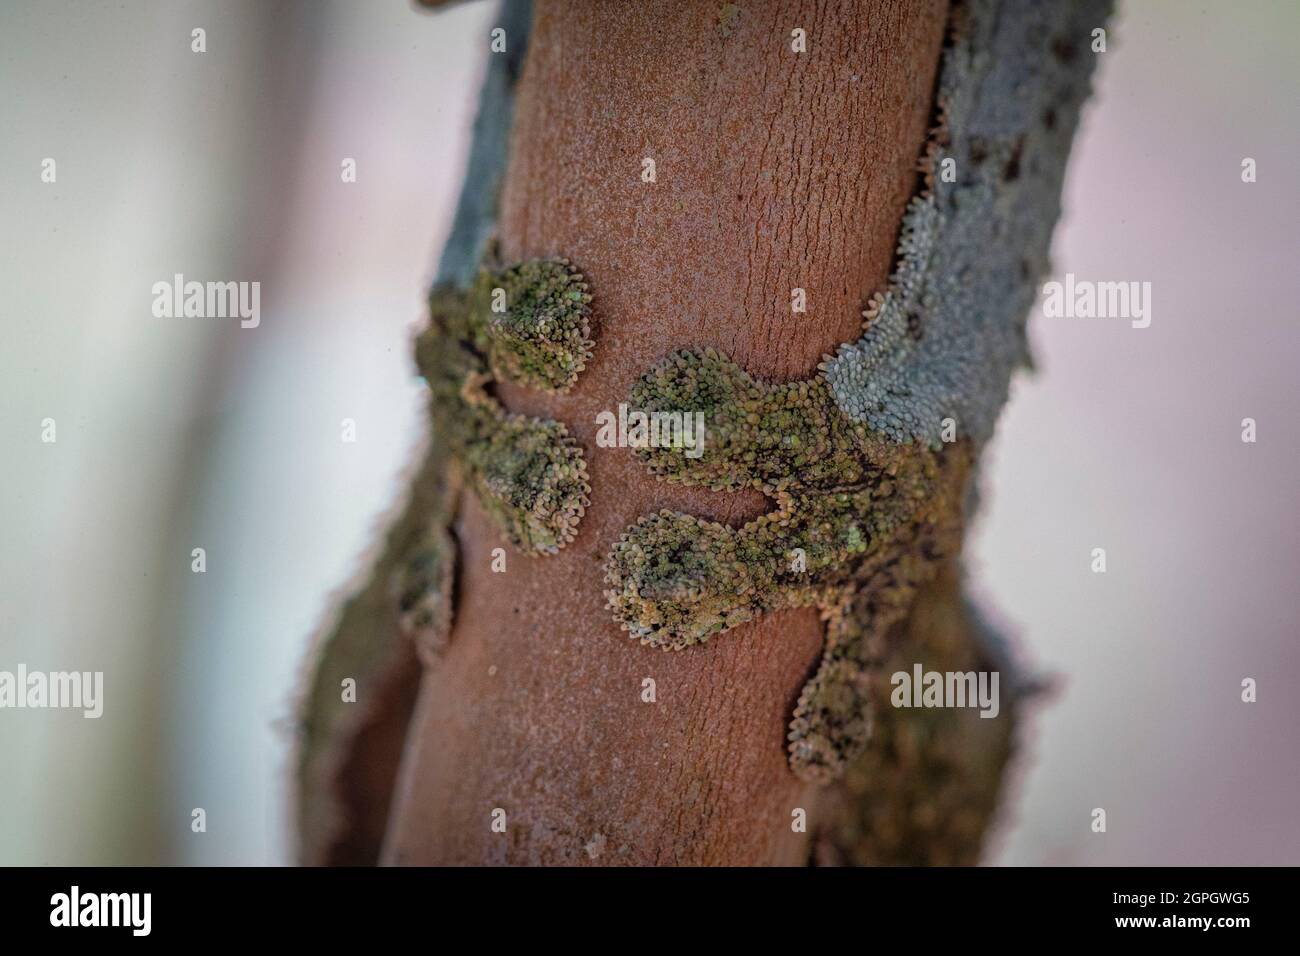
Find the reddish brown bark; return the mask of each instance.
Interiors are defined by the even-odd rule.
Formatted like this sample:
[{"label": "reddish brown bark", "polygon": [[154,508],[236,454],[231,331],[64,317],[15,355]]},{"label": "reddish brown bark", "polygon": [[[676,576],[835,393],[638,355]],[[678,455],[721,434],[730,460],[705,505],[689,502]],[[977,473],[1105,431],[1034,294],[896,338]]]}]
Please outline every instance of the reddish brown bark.
[{"label": "reddish brown bark", "polygon": [[[385,855],[398,863],[800,863],[808,857],[807,835],[791,832],[791,809],[812,807],[816,795],[789,772],[784,736],[794,701],[817,658],[822,628],[813,610],[775,614],[679,654],[640,647],[617,628],[604,606],[602,564],[614,539],[638,516],[663,506],[738,523],[768,506],[759,494],[731,495],[655,483],[625,450],[595,447],[596,414],[617,408],[640,373],[675,348],[714,345],[760,376],[785,379],[809,375],[824,352],[857,335],[862,304],[887,281],[902,210],[915,188],[946,11],[941,0],[839,0],[818,4],[762,0],[728,15],[705,3],[540,2],[522,83],[499,227],[504,259],[566,255],[585,272],[594,294],[597,352],[573,392],[560,398],[503,386],[508,408],[563,420],[586,448],[594,493],[576,541],[556,557],[529,558],[510,551],[506,574],[491,572],[491,550],[504,544],[468,495],[458,525],[461,568],[456,621],[449,650],[422,680]],[[808,313],[791,314],[791,289],[807,290]],[[791,30],[807,31],[807,53],[791,52]],[[657,703],[640,699],[644,677],[657,681]],[[489,828],[494,807],[506,810],[506,833]],[[642,182],[642,159],[655,160],[657,182]]]}]

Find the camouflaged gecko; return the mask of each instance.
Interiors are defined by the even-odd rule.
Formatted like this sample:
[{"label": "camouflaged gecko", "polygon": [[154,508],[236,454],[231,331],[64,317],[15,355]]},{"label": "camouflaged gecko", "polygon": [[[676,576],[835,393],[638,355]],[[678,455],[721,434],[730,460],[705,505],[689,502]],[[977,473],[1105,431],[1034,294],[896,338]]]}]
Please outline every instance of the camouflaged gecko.
[{"label": "camouflaged gecko", "polygon": [[[940,68],[936,105],[939,121],[920,157],[925,186],[909,205],[900,232],[897,263],[888,290],[871,298],[862,337],[827,356],[812,379],[783,385],[760,384],[722,354],[707,349],[679,352],[648,372],[635,387],[630,405],[643,412],[704,413],[707,441],[698,461],[671,447],[637,452],[659,478],[723,490],[755,487],[774,499],[775,510],[737,529],[669,510],[646,516],[624,533],[606,560],[607,599],[620,625],[645,644],[679,650],[775,609],[816,605],[829,621],[821,664],[801,693],[788,733],[791,768],[801,777],[822,783],[836,778],[866,749],[882,635],[909,611],[915,590],[959,550],[967,473],[1004,403],[1012,371],[1028,362],[1024,322],[1047,264],[1066,158],[1092,70],[1086,40],[1109,12],[1105,0],[1043,5],[1024,0],[975,0],[956,5]],[[946,429],[962,437],[944,448]]]},{"label": "camouflaged gecko", "polygon": [[[572,540],[589,501],[590,486],[582,450],[562,423],[508,413],[489,391],[493,380],[506,380],[553,393],[569,391],[592,353],[589,286],[566,259],[541,259],[502,269],[483,269],[471,290],[441,287],[430,296],[430,327],[416,342],[417,365],[429,384],[434,428],[458,464],[460,476],[477,495],[485,511],[515,548],[529,555],[554,554]],[[450,560],[444,519],[432,525],[429,542],[407,561],[397,588],[401,629],[429,654],[438,653],[449,629]]]},{"label": "camouflaged gecko", "polygon": [[[972,653],[989,641],[951,623],[964,617],[953,578],[967,472],[1006,397],[1011,372],[1027,360],[1023,320],[1045,270],[1066,158],[1093,67],[1088,38],[1108,18],[1109,0],[954,0],[936,96],[938,126],[924,152],[925,187],[907,208],[891,286],[871,302],[863,337],[841,346],[810,381],[784,385],[759,384],[720,354],[698,349],[672,356],[637,387],[639,401],[713,409],[706,456],[678,462],[671,451],[646,450],[642,457],[661,477],[719,488],[758,487],[773,496],[777,510],[736,530],[667,511],[644,519],[624,534],[607,562],[611,604],[633,635],[664,648],[683,647],[778,607],[819,605],[828,620],[823,660],[802,693],[790,727],[791,763],[801,775],[821,782],[841,774],[853,821],[832,841],[844,859],[862,863],[975,862],[1012,739],[1009,720],[967,722],[955,711],[877,711],[871,740],[872,702],[890,665],[925,654],[954,669],[1011,664]],[[507,415],[490,395],[494,376],[562,389],[586,359],[586,316],[545,328],[493,318],[484,307],[485,280],[472,277],[491,233],[528,19],[526,5],[506,3],[512,41],[508,55],[491,58],[465,189],[439,273],[466,293],[441,286],[431,300],[435,328],[419,342],[420,363],[434,394],[435,440],[367,587],[350,601],[321,654],[302,722],[301,825],[309,847],[322,845],[340,747],[359,747],[338,702],[338,679],[377,671],[398,628],[435,651],[450,625],[455,558],[452,531],[462,481],[474,489],[505,534],[529,553],[550,553],[570,540],[588,494],[580,453],[561,425]],[[553,290],[586,292],[568,266],[540,271]],[[946,418],[959,426],[961,441],[940,445]]]},{"label": "camouflaged gecko", "polygon": [[847,602],[862,587],[878,595],[872,628],[885,628],[908,608],[913,590],[930,577],[960,538],[960,501],[970,460],[968,443],[940,450],[890,443],[840,411],[823,377],[782,385],[760,383],[718,351],[681,351],[647,373],[633,389],[631,404],[644,410],[703,412],[709,425],[703,454],[694,461],[677,448],[639,448],[636,453],[660,479],[726,491],[753,487],[774,498],[775,510],[737,528],[666,510],[645,517],[626,531],[614,546],[605,567],[609,604],[620,624],[644,644],[678,651],[765,613],[783,608],[820,606],[830,622],[821,665],[800,696],[789,733],[791,767],[806,780],[829,781],[865,744],[868,732],[866,689],[871,662],[863,653],[862,622],[842,613]]},{"label": "camouflaged gecko", "polygon": [[[591,354],[590,295],[582,276],[564,259],[543,259],[504,268],[483,268],[468,290],[443,284],[430,297],[430,326],[416,342],[417,364],[430,387],[434,440],[411,482],[411,495],[392,522],[367,583],[344,603],[337,621],[324,635],[300,714],[299,809],[304,858],[310,862],[373,862],[382,834],[363,831],[376,817],[359,800],[386,807],[387,798],[340,788],[350,773],[352,786],[370,777],[348,766],[366,746],[368,729],[400,712],[403,698],[400,688],[412,650],[428,665],[439,656],[451,631],[457,556],[453,528],[463,488],[476,493],[489,517],[518,549],[529,555],[552,555],[571,541],[589,500],[590,488],[582,451],[561,423],[507,413],[491,392],[494,380],[507,380],[555,393],[571,388]],[[341,698],[340,683],[354,680],[358,705]]]}]

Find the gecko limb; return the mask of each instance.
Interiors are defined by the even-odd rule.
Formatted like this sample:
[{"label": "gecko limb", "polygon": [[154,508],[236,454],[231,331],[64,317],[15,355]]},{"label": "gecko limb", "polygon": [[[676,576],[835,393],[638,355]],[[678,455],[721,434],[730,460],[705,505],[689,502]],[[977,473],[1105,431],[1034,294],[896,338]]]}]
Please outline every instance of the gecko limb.
[{"label": "gecko limb", "polygon": [[[831,621],[823,662],[803,690],[789,733],[791,766],[804,779],[825,781],[862,749],[867,734],[864,702],[867,638],[905,612],[916,584],[925,579],[940,556],[939,542],[959,538],[960,495],[970,461],[965,443],[939,450],[881,442],[837,407],[823,377],[778,386],[758,381],[720,352],[708,350],[678,352],[645,374],[633,389],[632,405],[651,412],[701,412],[709,424],[701,454],[693,458],[677,447],[641,447],[636,454],[663,480],[718,489],[756,488],[773,498],[775,509],[738,528],[667,510],[643,517],[617,540],[606,563],[607,601],[620,625],[644,644],[678,651],[770,611],[818,605]],[[866,587],[878,595],[862,621],[835,613]]]},{"label": "gecko limb", "polygon": [[502,270],[484,270],[469,291],[445,286],[436,289],[430,299],[431,327],[417,340],[417,363],[430,387],[435,431],[446,441],[487,514],[515,547],[528,554],[553,554],[572,541],[589,501],[590,487],[582,449],[562,423],[507,412],[491,392],[494,381],[505,380],[555,393],[570,388],[593,351],[590,336],[590,294],[583,278],[565,259],[534,260]]}]

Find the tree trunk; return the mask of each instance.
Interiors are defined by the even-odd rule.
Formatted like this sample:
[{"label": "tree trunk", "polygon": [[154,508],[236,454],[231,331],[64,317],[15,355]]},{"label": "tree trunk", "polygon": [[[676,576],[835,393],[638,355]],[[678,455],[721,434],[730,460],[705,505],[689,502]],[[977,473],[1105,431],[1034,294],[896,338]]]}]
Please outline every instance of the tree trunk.
[{"label": "tree trunk", "polygon": [[[301,802],[305,858],[319,862],[365,862],[378,852],[390,863],[737,864],[972,862],[977,859],[1012,748],[1016,701],[1028,687],[999,645],[980,629],[961,600],[956,559],[969,470],[1019,353],[1024,293],[1040,275],[1083,79],[1088,17],[1101,21],[1099,4],[1076,3],[1068,14],[1026,16],[1025,4],[988,0],[949,12],[944,1],[842,0],[823,6],[765,0],[739,5],[545,2],[535,10],[525,67],[513,90],[523,23],[507,24],[507,53],[491,66],[466,192],[441,273],[448,285],[467,286],[483,253],[506,264],[562,256],[573,262],[589,289],[593,352],[570,391],[538,390],[498,375],[490,397],[512,413],[561,422],[584,456],[591,490],[571,544],[539,557],[509,548],[466,459],[438,438],[373,580],[350,605],[327,646],[365,649],[327,654],[307,704]],[[788,473],[711,485],[684,468],[685,483],[657,481],[642,454],[601,441],[599,422],[629,400],[646,371],[681,349],[714,349],[756,380],[748,395],[803,381],[836,422],[828,441],[868,448],[874,495],[924,473],[927,503],[890,528],[895,554],[822,588],[747,589],[709,644],[667,653],[649,644],[698,643],[666,628],[640,629],[618,602],[617,547],[642,516],[666,510],[714,521],[699,536],[745,533],[792,492],[804,507],[820,507],[828,486]],[[963,282],[987,294],[1013,263],[1016,288],[1003,329],[979,330],[946,383],[975,365],[971,387],[941,390],[940,410],[963,424],[959,439],[930,440],[928,419],[905,436],[912,406],[858,405],[853,360],[822,361],[863,330],[885,336],[896,319],[906,331],[896,395],[922,394],[940,361],[924,335],[963,348],[971,311],[911,292],[950,280],[936,252],[962,241],[966,196],[1000,196],[980,218],[1003,224],[1009,251],[985,250],[1000,271],[953,260]],[[960,710],[891,709],[889,675],[918,663],[937,671],[1000,670],[1005,694],[999,720]],[[446,599],[422,604],[424,634],[445,614],[451,633],[425,640],[418,703],[411,712],[414,665],[393,594],[414,546],[454,516],[450,532],[420,554],[455,553],[454,570],[423,574],[444,583]],[[933,198],[938,236],[912,282],[899,234],[929,236],[916,195]],[[997,119],[967,87],[995,93],[1065,76],[1042,100],[1007,106]],[[868,743],[841,746],[859,724],[839,693],[872,701]],[[368,676],[357,705],[333,703],[341,676],[361,669]],[[1018,77],[999,79],[973,45],[996,47]],[[951,153],[961,178],[952,188],[935,185],[935,163]],[[512,130],[497,216],[491,206],[507,127]],[[739,448],[736,434],[710,422],[715,440]],[[812,696],[804,731],[790,718]],[[653,582],[640,578],[624,594],[650,594]],[[828,682],[848,667],[852,676],[839,691]],[[445,352],[446,336],[422,348]]]}]

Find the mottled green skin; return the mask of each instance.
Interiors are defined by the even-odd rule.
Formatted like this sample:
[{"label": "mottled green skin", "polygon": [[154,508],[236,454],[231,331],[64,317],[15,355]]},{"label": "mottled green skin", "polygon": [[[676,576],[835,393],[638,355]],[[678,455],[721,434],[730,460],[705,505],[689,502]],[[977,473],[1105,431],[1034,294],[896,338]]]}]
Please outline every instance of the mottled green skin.
[{"label": "mottled green skin", "polygon": [[[565,260],[539,260],[496,271],[484,269],[470,290],[441,287],[430,298],[430,327],[417,341],[417,362],[430,387],[434,435],[425,462],[413,479],[411,497],[390,528],[369,579],[345,605],[335,626],[325,635],[300,713],[300,830],[303,859],[309,862],[374,862],[384,820],[369,819],[372,806],[387,806],[384,796],[366,790],[367,775],[356,773],[357,748],[365,748],[365,726],[382,710],[414,652],[427,664],[437,659],[451,631],[457,558],[453,527],[463,482],[478,494],[486,511],[515,545],[529,554],[552,553],[571,540],[588,501],[589,489],[582,452],[560,423],[507,414],[490,392],[493,379],[506,379],[553,392],[570,388],[591,353],[590,296],[582,279]],[[341,682],[356,680],[356,703],[342,699]],[[507,312],[491,311],[495,288],[504,289]]]},{"label": "mottled green skin", "polygon": [[[487,355],[495,377],[544,391],[562,393],[570,390],[593,351],[589,321],[591,297],[586,284],[564,259],[532,260],[500,271],[482,271],[474,289],[470,309],[479,346]],[[501,290],[506,307],[504,311],[492,311],[495,290]]]},{"label": "mottled green skin", "polygon": [[[890,629],[906,619],[916,606],[917,594],[960,550],[962,525],[957,517],[933,512],[902,528],[886,549],[861,565],[853,583],[838,595],[840,602],[830,610],[822,658],[815,673],[802,689],[787,736],[792,769],[803,778],[823,784],[841,777],[846,768],[869,752],[875,725],[883,718],[889,720],[888,695],[879,692],[889,673],[882,655]],[[953,478],[953,486],[939,494],[952,507],[964,467]]]},{"label": "mottled green skin", "polygon": [[[431,296],[431,325],[417,342],[417,364],[430,386],[435,433],[446,442],[487,513],[515,546],[528,554],[553,554],[570,542],[589,502],[590,487],[582,450],[562,423],[508,413],[490,391],[497,378],[557,393],[571,387],[590,354],[590,296],[580,274],[562,259],[532,261],[500,271],[484,271],[471,291],[440,287]],[[493,312],[493,289],[504,289],[507,312]]]},{"label": "mottled green skin", "polygon": [[456,566],[456,554],[448,517],[445,513],[434,516],[394,580],[400,633],[414,643],[423,661],[430,662],[437,659],[444,649],[449,638],[453,612],[452,598]]},{"label": "mottled green skin", "polygon": [[[959,546],[964,484],[970,458],[991,433],[1014,369],[1026,360],[1024,323],[1047,259],[1068,152],[1093,66],[1084,43],[1109,12],[1109,0],[1043,4],[1025,0],[972,0],[955,6],[941,65],[936,106],[941,122],[920,157],[926,185],[908,204],[890,288],[869,303],[863,337],[839,347],[811,380],[772,386],[757,382],[724,356],[708,350],[675,354],[639,381],[630,404],[646,412],[703,412],[706,452],[694,460],[678,449],[645,449],[640,455],[661,479],[725,490],[754,487],[775,498],[776,510],[737,529],[667,511],[644,518],[625,532],[606,562],[609,605],[622,626],[644,643],[678,650],[774,609],[818,604],[830,620],[821,668],[804,689],[789,734],[792,769],[807,779],[832,780],[866,747],[874,639],[905,615],[916,591]],[[962,441],[945,449],[945,420],[952,420]],[[801,574],[792,565],[794,549],[801,549],[807,566]],[[954,176],[934,174],[946,159]]]},{"label": "mottled green skin", "polygon": [[[1033,692],[999,648],[999,642],[981,633],[977,620],[963,600],[958,576],[951,564],[920,590],[909,612],[889,627],[877,630],[862,648],[874,665],[864,673],[870,698],[887,703],[891,693],[890,675],[920,663],[926,671],[1000,671],[1003,680],[1002,711],[996,719],[984,719],[971,708],[897,708],[883,704],[874,709],[870,743],[848,767],[824,805],[813,855],[817,865],[977,865],[1005,786],[1005,771],[1015,751],[1015,731],[1025,697]],[[845,619],[861,618],[873,614],[875,609],[857,604]],[[875,601],[873,589],[862,589],[854,601]]]},{"label": "mottled green skin", "polygon": [[[966,444],[934,451],[920,445],[902,446],[878,439],[839,410],[823,377],[779,385],[760,383],[724,355],[710,350],[678,352],[644,375],[633,389],[630,405],[646,412],[703,412],[705,424],[704,454],[692,460],[679,448],[644,448],[636,453],[663,480],[723,490],[755,488],[774,498],[776,509],[737,529],[670,510],[646,516],[627,530],[613,547],[605,567],[609,606],[622,627],[645,644],[678,651],[767,612],[790,607],[819,606],[831,621],[822,665],[804,689],[789,732],[792,769],[802,777],[823,782],[835,777],[866,743],[868,706],[859,647],[869,634],[892,623],[908,607],[914,587],[933,573],[939,559],[959,538],[960,496],[969,460]],[[864,620],[846,621],[840,610],[864,586],[878,595],[876,612]]]},{"label": "mottled green skin", "polygon": [[[756,486],[776,499],[777,511],[736,530],[665,511],[630,528],[609,558],[610,604],[631,633],[663,648],[684,647],[768,610],[816,603],[829,618],[820,668],[803,690],[790,731],[791,765],[803,776],[822,781],[840,775],[841,822],[820,835],[817,861],[867,864],[976,862],[1012,746],[1012,714],[985,721],[971,711],[871,708],[888,697],[888,673],[919,660],[934,670],[1009,669],[969,623],[952,574],[933,582],[959,546],[962,490],[973,449],[991,432],[1013,368],[1025,359],[1023,320],[1046,261],[1066,157],[1094,59],[1085,49],[1089,30],[1105,23],[1110,1],[967,0],[954,5],[936,99],[942,123],[922,155],[927,187],[907,208],[891,287],[872,301],[863,338],[841,346],[814,380],[783,386],[762,386],[726,360],[672,359],[675,370],[638,389],[640,406],[707,412],[709,453],[696,462],[675,451],[645,450],[643,458],[662,478],[724,490]],[[460,470],[510,539],[529,553],[550,553],[570,539],[588,494],[581,453],[561,425],[506,414],[489,392],[494,377],[559,392],[570,387],[590,353],[585,288],[564,263],[531,263],[471,282],[475,263],[489,242],[528,18],[526,4],[508,2],[510,54],[492,58],[466,187],[439,275],[467,291],[437,290],[432,297],[433,327],[420,341],[420,362],[434,394],[435,445],[367,588],[351,601],[325,648],[304,710],[303,831],[318,836],[335,811],[315,797],[350,731],[336,690],[341,676],[362,675],[362,695],[392,650],[393,614],[435,650],[450,621],[457,483],[446,478]],[[499,285],[514,305],[506,315],[491,313],[490,290]],[[963,442],[941,449],[943,420],[956,420]],[[806,570],[797,577],[790,564],[795,546],[806,551]],[[956,181],[934,175],[945,158],[956,161]],[[729,34],[736,7],[726,4],[718,26]],[[449,448],[461,467],[446,468]]]}]

